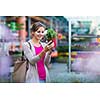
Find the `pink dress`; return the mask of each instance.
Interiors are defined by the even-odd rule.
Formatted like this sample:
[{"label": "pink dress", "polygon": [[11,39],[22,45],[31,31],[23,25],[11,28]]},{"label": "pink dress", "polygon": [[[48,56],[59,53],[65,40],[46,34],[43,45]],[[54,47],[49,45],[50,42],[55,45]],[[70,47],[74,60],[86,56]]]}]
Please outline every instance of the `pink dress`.
[{"label": "pink dress", "polygon": [[[44,60],[45,56],[43,57],[37,62],[37,66],[39,77],[40,80],[45,80],[46,78],[46,73],[44,65]],[[34,46],[36,54],[37,56],[43,49],[44,48],[40,45],[39,47]]]}]

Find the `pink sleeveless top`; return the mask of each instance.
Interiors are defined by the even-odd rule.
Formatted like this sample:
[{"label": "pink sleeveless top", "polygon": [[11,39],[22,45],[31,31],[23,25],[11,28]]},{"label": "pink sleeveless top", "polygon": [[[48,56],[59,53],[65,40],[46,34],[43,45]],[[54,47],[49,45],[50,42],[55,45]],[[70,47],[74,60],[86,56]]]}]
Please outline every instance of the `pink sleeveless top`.
[{"label": "pink sleeveless top", "polygon": [[[44,65],[44,60],[45,56],[43,57],[37,62],[37,66],[39,77],[41,80],[45,80],[46,78],[46,73]],[[43,47],[41,46],[38,47],[34,46],[36,54],[37,56],[43,49]]]}]

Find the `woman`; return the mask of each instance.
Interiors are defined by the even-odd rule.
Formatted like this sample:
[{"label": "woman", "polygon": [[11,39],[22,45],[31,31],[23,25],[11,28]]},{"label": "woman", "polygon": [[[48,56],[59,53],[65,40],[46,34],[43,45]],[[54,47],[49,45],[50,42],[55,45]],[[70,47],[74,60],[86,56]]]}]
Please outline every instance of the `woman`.
[{"label": "woman", "polygon": [[[50,82],[48,71],[47,67],[49,64],[51,58],[50,56],[53,46],[54,48],[54,43],[49,44],[51,43],[50,42],[47,44],[41,42],[40,40],[43,38],[45,30],[45,26],[41,23],[39,22],[35,22],[37,23],[34,23],[31,29],[31,31],[32,39],[27,42],[26,41],[23,45],[23,49],[25,57],[27,58],[29,62],[28,65],[28,70],[26,76],[26,82],[33,83],[41,83]],[[31,50],[30,48],[31,45]]]}]

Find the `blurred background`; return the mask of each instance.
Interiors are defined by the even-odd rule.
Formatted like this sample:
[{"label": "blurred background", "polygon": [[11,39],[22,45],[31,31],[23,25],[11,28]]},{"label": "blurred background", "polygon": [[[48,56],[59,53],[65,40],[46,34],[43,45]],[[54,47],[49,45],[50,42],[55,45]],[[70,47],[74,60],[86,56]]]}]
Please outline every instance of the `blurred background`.
[{"label": "blurred background", "polygon": [[[99,62],[96,58],[98,57],[99,60],[100,50],[100,17],[77,17],[57,16],[0,16],[0,82],[12,82],[12,76],[14,60],[15,62],[18,57],[21,57],[22,47],[22,43],[29,40],[31,37],[30,33],[30,29],[33,23],[39,21],[46,25],[47,27],[55,30],[57,34],[57,38],[55,40],[56,46],[51,55],[52,57],[49,70],[50,70],[50,75],[52,82],[99,82],[100,80],[98,77],[89,77],[91,76],[89,73],[88,77],[90,78],[87,78],[86,74],[77,74],[72,72],[92,72],[92,76],[95,72],[95,76],[96,75],[100,73]],[[86,64],[88,65],[84,67],[85,63]]]}]

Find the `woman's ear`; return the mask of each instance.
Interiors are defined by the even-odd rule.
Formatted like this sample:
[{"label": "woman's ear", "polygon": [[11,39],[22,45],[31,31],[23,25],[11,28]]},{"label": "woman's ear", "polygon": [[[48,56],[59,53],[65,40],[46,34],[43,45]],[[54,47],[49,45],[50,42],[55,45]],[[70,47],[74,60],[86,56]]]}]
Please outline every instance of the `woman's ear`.
[{"label": "woman's ear", "polygon": [[34,36],[34,32],[31,32],[31,35]]},{"label": "woman's ear", "polygon": [[31,32],[31,38],[33,38],[34,34],[34,32]]}]

